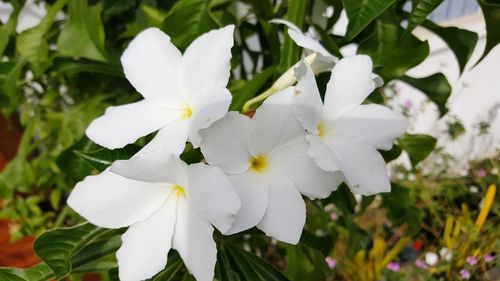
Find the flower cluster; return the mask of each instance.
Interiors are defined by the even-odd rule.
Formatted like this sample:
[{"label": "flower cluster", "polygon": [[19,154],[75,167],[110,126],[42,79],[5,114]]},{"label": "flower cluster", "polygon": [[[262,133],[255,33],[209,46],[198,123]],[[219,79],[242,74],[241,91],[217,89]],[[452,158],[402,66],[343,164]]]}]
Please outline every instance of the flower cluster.
[{"label": "flower cluster", "polygon": [[[230,63],[234,26],[229,26],[206,33],[193,41],[183,54],[170,42],[170,38],[158,29],[152,28],[143,31],[131,42],[121,58],[126,77],[144,99],[135,103],[108,108],[104,115],[93,121],[87,129],[87,136],[98,144],[110,149],[120,148],[144,136],[157,131],[156,136],[131,159],[117,161],[99,175],[89,176],[76,185],[68,200],[68,204],[91,223],[106,228],[129,227],[122,237],[122,245],[117,254],[120,280],[141,280],[149,278],[164,269],[170,248],[179,253],[187,268],[197,280],[206,281],[213,279],[217,248],[212,236],[215,226],[222,234],[232,234],[256,227],[275,239],[293,244],[298,243],[306,219],[305,196],[311,199],[328,197],[343,180],[356,193],[366,195],[390,191],[390,185],[384,161],[377,149],[390,149],[395,138],[403,134],[407,125],[405,120],[384,106],[362,103],[376,86],[372,78],[372,62],[368,56],[356,56],[339,60],[333,68],[323,103],[311,68],[305,60],[292,69],[297,85],[287,85],[266,99],[251,118],[236,112],[227,112],[232,97],[226,87],[230,76]],[[187,142],[201,148],[205,162],[188,165],[179,158]]]}]

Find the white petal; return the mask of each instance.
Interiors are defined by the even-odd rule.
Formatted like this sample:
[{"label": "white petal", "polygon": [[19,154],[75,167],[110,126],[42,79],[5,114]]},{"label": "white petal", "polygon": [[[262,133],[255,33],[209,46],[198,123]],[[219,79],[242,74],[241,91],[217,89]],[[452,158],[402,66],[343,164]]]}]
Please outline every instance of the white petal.
[{"label": "white petal", "polygon": [[234,224],[227,234],[234,234],[251,228],[257,225],[263,217],[266,211],[268,204],[268,185],[264,177],[258,173],[249,171],[239,175],[230,175],[229,178],[241,201],[241,207],[236,216]]},{"label": "white petal", "polygon": [[299,46],[309,50],[320,54],[326,57],[333,57],[319,42],[319,41],[312,38],[308,37],[296,26],[292,23],[286,20],[280,19],[274,19],[270,21],[272,23],[283,24],[288,27],[288,33],[291,39]]},{"label": "white petal", "polygon": [[280,241],[292,244],[298,244],[305,223],[306,213],[305,202],[291,180],[285,177],[281,177],[276,175],[266,175],[269,185],[269,204],[262,221],[256,226],[268,235]]},{"label": "white petal", "polygon": [[296,89],[293,100],[293,108],[295,115],[303,127],[314,134],[318,133],[317,127],[322,117],[323,105],[314,75],[309,65],[302,61],[295,70],[295,76],[298,82],[297,81]]},{"label": "white petal", "polygon": [[193,41],[186,50],[182,59],[181,76],[181,92],[188,101],[197,94],[203,93],[212,88],[225,88],[228,82],[230,75],[230,69],[231,49],[233,45],[233,37],[234,25],[228,25],[226,27],[211,31],[202,35]]},{"label": "white petal", "polygon": [[119,269],[119,276],[121,281],[130,281],[143,280],[153,276],[165,268],[167,262],[167,258],[171,245],[176,217],[176,202],[177,198],[172,194],[162,207],[147,219],[130,226],[126,232],[122,235],[122,245],[116,253]]},{"label": "white petal", "polygon": [[345,111],[353,108],[361,104],[375,88],[375,84],[372,79],[372,62],[369,56],[363,55],[357,55],[342,59],[336,64],[332,71],[331,76],[326,89],[324,107],[324,114],[325,118],[332,119],[336,118]]},{"label": "white petal", "polygon": [[188,170],[189,185],[187,189],[187,198],[193,203],[193,207],[197,209],[200,215],[212,224],[223,233],[227,232],[231,227],[234,221],[235,216],[241,205],[240,200],[231,183],[225,174],[218,168],[213,166],[209,166],[202,163],[189,165]]},{"label": "white petal", "polygon": [[163,183],[178,183],[181,181],[186,181],[188,180],[178,178],[187,178],[187,164],[178,158],[179,157],[160,150],[152,150],[138,153],[128,160],[121,160],[115,161],[111,166],[109,170],[124,177],[140,181]]},{"label": "white petal", "polygon": [[147,144],[141,149],[140,153],[147,151],[162,150],[176,155],[180,155],[184,150],[188,136],[189,124],[189,120],[181,118],[182,119],[178,119],[167,126],[159,130],[155,137]]},{"label": "white petal", "polygon": [[190,125],[189,132],[189,139],[195,148],[199,147],[202,137],[198,134],[199,130],[207,128],[212,124],[226,115],[232,98],[231,93],[225,88],[213,88],[204,94],[195,96],[192,110],[193,114]]},{"label": "white petal", "polygon": [[190,273],[195,277],[197,281],[212,281],[213,279],[217,253],[216,245],[212,237],[213,229],[209,222],[200,217],[196,212],[189,204],[188,200],[179,199],[177,207],[177,218],[173,240],[173,248],[177,250]]},{"label": "white petal", "polygon": [[156,131],[177,119],[179,115],[179,111],[175,110],[170,110],[160,106],[151,103],[145,100],[138,102],[114,107],[110,107],[106,110],[105,114],[93,120],[87,129],[86,134],[91,140],[100,145],[109,149],[121,148],[126,145],[134,142],[139,138]]},{"label": "white petal", "polygon": [[340,170],[339,161],[335,154],[331,150],[320,138],[316,135],[307,134],[305,138],[309,144],[308,155],[313,158],[317,165],[322,169],[326,171],[332,172]]},{"label": "white petal", "polygon": [[260,154],[268,155],[275,147],[285,144],[299,137],[304,137],[305,131],[296,118],[292,109],[292,103],[293,95],[295,91],[295,87],[289,87],[267,98],[261,106],[257,109],[250,125],[249,148],[252,155],[256,156]]},{"label": "white petal", "polygon": [[357,193],[363,195],[371,195],[383,192],[390,192],[390,184],[384,160],[380,154],[374,147],[370,145],[352,138],[337,136],[330,142],[330,147],[340,160],[342,173],[343,173],[347,184],[353,193]]},{"label": "white petal", "polygon": [[312,199],[328,197],[338,186],[344,180],[339,172],[326,172],[321,169],[308,154],[308,145],[305,139],[280,147],[272,152],[269,158],[269,168],[291,179],[298,189],[300,193],[307,196]]},{"label": "white petal", "polygon": [[405,119],[392,111],[387,107],[375,104],[371,104],[367,105],[361,105],[342,114],[333,124],[333,134],[346,135],[359,139],[374,146],[379,149],[383,149],[387,150],[391,148],[393,143],[396,138],[404,134],[408,125]]},{"label": "white petal", "polygon": [[250,165],[249,161],[251,156],[248,150],[248,138],[249,134],[250,118],[235,112],[229,112],[225,117],[211,125],[209,128],[201,131],[203,138],[201,145],[201,150],[207,162],[220,168],[228,174],[238,174],[242,173],[248,169]]},{"label": "white petal", "polygon": [[67,201],[68,205],[91,223],[101,227],[110,228],[118,228],[128,226],[147,218],[154,212],[159,209],[168,198],[169,190],[165,185],[131,180],[111,172],[105,171],[99,175],[86,177],[85,179],[77,184],[71,193]]},{"label": "white petal", "polygon": [[178,73],[180,70],[182,56],[180,52],[170,41],[170,37],[157,28],[148,28],[137,35],[130,43],[122,55],[121,60],[126,77],[139,93],[151,101],[172,108],[181,108],[185,104],[179,92],[178,85]]}]

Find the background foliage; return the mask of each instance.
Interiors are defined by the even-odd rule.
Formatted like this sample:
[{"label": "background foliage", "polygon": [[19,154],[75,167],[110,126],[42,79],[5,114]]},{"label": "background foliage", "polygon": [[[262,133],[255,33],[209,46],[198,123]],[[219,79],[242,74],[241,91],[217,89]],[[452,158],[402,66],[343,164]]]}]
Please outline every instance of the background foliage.
[{"label": "background foliage", "polygon": [[[171,36],[174,43],[183,51],[199,34],[230,23],[236,25],[231,78],[229,87],[233,95],[231,110],[241,110],[244,102],[264,91],[284,72],[300,59],[301,51],[291,40],[281,26],[269,23],[273,18],[285,18],[305,30],[314,31],[324,46],[334,55],[341,56],[340,48],[352,43],[359,44],[358,53],[367,54],[373,59],[376,72],[388,83],[394,80],[403,81],[424,92],[443,114],[447,112],[446,103],[452,89],[445,76],[439,72],[423,78],[410,77],[405,73],[429,56],[429,44],[410,33],[418,25],[442,38],[454,54],[461,71],[469,61],[479,36],[475,33],[454,27],[442,27],[426,18],[443,0],[412,0],[412,10],[404,11],[405,0],[283,0],[164,0],[64,0],[46,1],[47,13],[37,26],[17,34],[15,26],[24,1],[12,0],[13,11],[7,23],[0,27],[0,111],[9,120],[8,129],[20,129],[22,133],[17,153],[0,174],[0,217],[10,220],[12,240],[29,234],[38,236],[33,249],[44,262],[27,269],[0,269],[0,280],[46,280],[68,276],[77,281],[83,272],[98,272],[104,280],[118,280],[114,252],[121,246],[119,236],[123,231],[101,229],[85,223],[65,205],[65,200],[72,187],[86,175],[104,170],[113,160],[130,158],[145,142],[145,138],[120,150],[106,150],[94,144],[84,136],[85,127],[108,106],[127,103],[141,98],[123,76],[119,57],[129,42],[139,31],[155,25]],[[448,280],[458,278],[460,269],[468,268],[478,280],[488,277],[488,270],[498,264],[480,261],[480,265],[469,269],[465,261],[468,256],[480,257],[498,251],[500,205],[495,201],[486,222],[479,226],[476,221],[489,184],[498,184],[498,159],[488,159],[474,164],[466,176],[430,176],[422,173],[419,165],[435,148],[436,140],[430,136],[406,134],[391,151],[382,153],[388,162],[407,152],[413,167],[410,171],[396,166],[392,192],[380,196],[354,197],[344,185],[327,199],[307,202],[308,218],[301,242],[296,246],[271,241],[256,229],[228,237],[215,233],[219,251],[215,277],[219,280],[370,280]],[[493,0],[479,0],[487,25],[487,41],[483,59],[500,40],[500,2]],[[167,267],[152,280],[192,280],[177,254],[172,250]],[[415,261],[429,251],[438,252],[443,247],[453,252],[452,259],[443,259],[436,265],[425,268],[414,266]],[[330,31],[339,18],[342,9],[350,19],[345,37],[332,35]],[[200,152],[188,147],[181,157],[187,162],[200,162]],[[386,88],[379,88],[369,97],[368,102],[386,103]],[[334,7],[332,15],[320,17],[313,12],[315,4]],[[400,262],[404,269],[397,272],[385,268],[392,261]],[[324,89],[329,76],[326,72],[317,77],[320,88]],[[476,175],[479,170],[492,171],[483,176]],[[469,192],[471,184],[478,189],[476,193]],[[64,19],[56,17],[63,11]]]}]

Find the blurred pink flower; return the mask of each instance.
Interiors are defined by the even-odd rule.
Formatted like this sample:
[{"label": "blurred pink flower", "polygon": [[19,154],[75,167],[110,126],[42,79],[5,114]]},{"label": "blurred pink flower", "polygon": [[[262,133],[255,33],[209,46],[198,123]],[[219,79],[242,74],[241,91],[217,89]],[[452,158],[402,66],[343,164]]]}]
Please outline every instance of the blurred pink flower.
[{"label": "blurred pink flower", "polygon": [[332,212],[330,216],[330,217],[333,221],[337,221],[339,216],[338,215],[336,212]]},{"label": "blurred pink flower", "polygon": [[330,257],[326,257],[325,260],[325,261],[330,269],[334,269],[336,267],[337,261],[334,259]]},{"label": "blurred pink flower", "polygon": [[468,256],[466,260],[467,262],[467,263],[473,266],[473,265],[477,264],[478,260],[477,262],[477,259],[471,256],[469,256],[469,258]]},{"label": "blurred pink flower", "polygon": [[422,260],[421,259],[417,259],[415,262],[415,265],[420,268],[425,269],[427,267],[426,263]]},{"label": "blurred pink flower", "polygon": [[400,268],[400,265],[396,262],[392,261],[394,262],[390,262],[387,266],[387,270],[388,269],[394,272],[398,272]]},{"label": "blurred pink flower", "polygon": [[484,169],[482,168],[477,171],[477,176],[481,178],[485,177],[487,175],[487,171]]},{"label": "blurred pink flower", "polygon": [[484,258],[485,262],[490,262],[494,260],[495,258],[496,257],[490,254],[486,254],[485,256],[484,254]]},{"label": "blurred pink flower", "polygon": [[461,269],[459,272],[461,277],[463,278],[461,279],[468,279],[466,280],[470,279],[471,275],[469,271],[466,269]]}]

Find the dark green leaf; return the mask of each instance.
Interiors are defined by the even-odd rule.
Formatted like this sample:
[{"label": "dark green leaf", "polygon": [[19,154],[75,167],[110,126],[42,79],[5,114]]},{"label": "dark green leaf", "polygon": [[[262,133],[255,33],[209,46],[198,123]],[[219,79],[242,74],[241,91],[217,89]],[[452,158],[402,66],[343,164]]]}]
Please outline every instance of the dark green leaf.
[{"label": "dark green leaf", "polygon": [[434,149],[436,145],[436,139],[428,135],[418,134],[413,135],[407,134],[399,138],[399,145],[402,149],[408,153],[411,162],[414,168],[420,161],[425,159]]},{"label": "dark green leaf", "polygon": [[171,281],[175,280],[176,275],[183,267],[183,263],[180,257],[180,255],[176,252],[171,252],[169,255],[167,264],[165,268],[159,273],[152,278],[147,280],[152,281]]},{"label": "dark green leaf", "polygon": [[94,151],[81,151],[75,150],[74,153],[75,153],[90,164],[91,166],[100,171],[104,170],[114,162],[115,160],[128,159],[130,158],[141,149],[141,147],[133,144],[129,144],[123,148],[111,150],[104,148]]},{"label": "dark green leaf", "polygon": [[89,73],[95,73],[107,75],[117,77],[124,77],[123,71],[121,67],[117,65],[112,65],[98,62],[88,61],[74,60],[63,58],[57,58],[54,62],[54,67],[58,70],[60,74],[73,75],[84,72]]},{"label": "dark green leaf", "polygon": [[382,150],[379,151],[383,157],[385,161],[385,162],[389,162],[397,158],[398,158],[401,153],[401,148],[397,145],[393,145],[393,146],[390,150],[386,151]]},{"label": "dark green leaf", "polygon": [[442,27],[430,21],[425,20],[423,26],[431,31],[443,39],[450,49],[451,49],[457,60],[459,65],[460,71],[461,73],[463,71],[473,52],[475,48],[478,38],[477,33],[467,30],[451,26],[452,27]]},{"label": "dark green leaf", "polygon": [[478,63],[487,56],[492,49],[498,44],[500,43],[500,32],[498,28],[500,25],[500,2],[497,0],[477,0],[482,10],[486,25],[486,46],[482,56],[479,60]]},{"label": "dark green leaf", "polygon": [[8,114],[12,112],[17,109],[18,104],[20,95],[18,91],[19,87],[18,87],[17,83],[20,78],[22,68],[23,68],[26,63],[25,59],[22,59],[18,61],[12,61],[0,63],[0,105],[4,112]]},{"label": "dark green leaf", "polygon": [[265,261],[251,253],[245,251],[229,244],[225,244],[223,249],[232,261],[232,265],[237,267],[233,269],[240,274],[240,280],[245,281],[289,281],[281,272]]},{"label": "dark green leaf", "polygon": [[35,242],[33,247],[35,252],[52,270],[58,279],[66,276],[71,273],[72,267],[71,261],[73,256],[93,240],[109,231],[87,223],[75,227],[50,230],[41,235]]},{"label": "dark green leaf", "polygon": [[322,28],[316,25],[315,24],[315,29],[318,34],[319,34],[321,41],[322,45],[333,55],[339,57],[337,58],[342,58],[342,53],[341,55],[340,50],[336,42],[331,36],[331,35]]},{"label": "dark green leaf", "polygon": [[320,236],[316,236],[316,235],[304,229],[301,235],[300,242],[309,247],[315,249],[319,251],[325,256],[329,255],[331,251],[333,248],[333,239],[331,235]]},{"label": "dark green leaf", "polygon": [[84,137],[75,144],[64,151],[57,157],[56,162],[59,169],[69,177],[76,181],[80,181],[86,176],[90,174],[93,168],[90,164],[75,153],[75,151],[83,151],[94,150],[97,146],[91,141],[88,138]]},{"label": "dark green leaf", "polygon": [[380,15],[394,3],[397,1],[395,0],[342,0],[343,5],[346,11],[347,16],[349,21],[345,38],[348,41],[352,40],[355,37],[371,22]]},{"label": "dark green leaf", "polygon": [[[284,41],[281,50],[280,61],[277,67],[277,72],[281,74],[286,71],[296,63],[297,63],[300,57],[300,50],[298,46],[292,41],[287,32],[285,32],[284,37]],[[303,0],[295,0],[287,2],[289,4],[286,16],[287,20],[293,23],[299,28],[303,27],[304,21],[307,1]],[[287,27],[284,29],[287,30]]]},{"label": "dark green leaf", "polygon": [[218,27],[216,23],[209,14],[209,1],[203,0],[179,0],[172,8],[169,12],[163,23],[163,28],[170,37],[175,45],[182,49],[186,48],[196,37],[210,30]]},{"label": "dark green leaf", "polygon": [[383,19],[377,20],[376,25],[376,29],[374,33],[359,45],[358,53],[367,54],[372,58],[376,72],[381,75],[385,82],[401,77],[411,68],[422,62],[427,56],[429,52],[429,47],[427,42],[422,42],[412,34],[406,33],[398,23],[393,21],[391,14],[387,14]]},{"label": "dark green leaf", "polygon": [[69,19],[66,25],[60,34],[57,41],[58,53],[62,56],[77,58],[86,58],[92,60],[104,62],[108,62],[108,57],[104,48],[104,28],[100,17],[102,8],[99,4],[89,7],[87,1],[75,0],[69,0]]},{"label": "dark green leaf", "polygon": [[417,233],[420,229],[420,213],[418,209],[415,205],[411,198],[409,189],[396,184],[392,184],[392,188],[390,193],[385,193],[381,194],[382,198],[382,206],[388,210],[387,216],[392,222],[398,225],[403,224],[407,224],[408,228],[409,235],[413,235]]},{"label": "dark green leaf", "polygon": [[447,112],[446,103],[448,99],[451,94],[452,89],[448,81],[445,76],[441,73],[436,73],[427,77],[419,78],[415,78],[407,76],[406,75],[400,78],[400,80],[414,87],[419,90],[423,93],[432,101],[437,105],[441,116]]},{"label": "dark green leaf", "polygon": [[232,91],[233,97],[231,105],[229,110],[239,111],[243,106],[245,102],[255,96],[262,87],[272,76],[275,72],[275,67],[270,67],[258,74],[251,80],[247,82],[244,86],[236,90]]},{"label": "dark green leaf", "polygon": [[43,263],[27,269],[9,268],[0,268],[0,280],[4,281],[44,281],[55,276],[53,272],[48,265]]},{"label": "dark green leaf", "polygon": [[407,30],[410,32],[417,26],[423,23],[429,14],[444,1],[442,0],[418,0],[413,2],[413,8],[410,15],[408,22]]},{"label": "dark green leaf", "polygon": [[136,5],[136,0],[104,0],[103,9],[105,15],[110,16],[115,15],[126,12],[132,8]]}]

